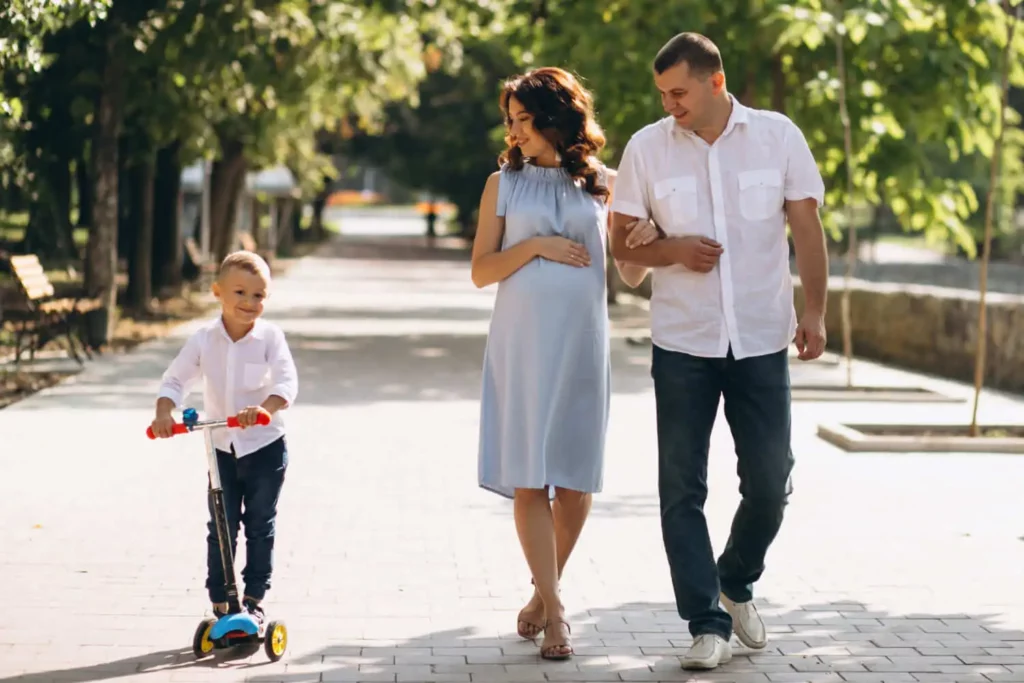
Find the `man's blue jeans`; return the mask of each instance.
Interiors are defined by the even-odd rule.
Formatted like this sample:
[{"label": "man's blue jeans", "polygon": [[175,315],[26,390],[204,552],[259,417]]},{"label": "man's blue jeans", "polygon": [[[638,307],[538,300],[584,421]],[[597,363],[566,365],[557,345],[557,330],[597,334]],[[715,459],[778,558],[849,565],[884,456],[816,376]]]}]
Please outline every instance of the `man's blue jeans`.
[{"label": "man's blue jeans", "polygon": [[[283,437],[253,453],[237,459],[233,453],[217,451],[218,465],[230,538],[232,557],[236,557],[237,537],[240,520],[244,527],[246,540],[246,563],[242,573],[244,584],[244,595],[261,601],[270,587],[273,561],[277,506],[285,475],[288,459],[285,441]],[[222,603],[227,601],[224,576],[211,500],[207,542],[208,550],[208,575],[206,586],[212,603]]]},{"label": "man's blue jeans", "polygon": [[[653,347],[652,370],[656,397],[659,452],[659,490],[663,537],[680,617],[688,621],[691,635],[714,633],[728,639],[733,631],[731,617],[719,604],[720,591],[736,603],[753,599],[752,586],[763,575],[766,552],[780,528],[791,487],[790,476],[794,461],[790,445],[790,391],[788,350],[737,361],[730,352],[726,358],[704,358]],[[710,438],[720,399],[724,398],[724,411],[734,439],[742,500],[734,517],[728,542],[716,564],[703,508],[707,497],[707,476]]]}]

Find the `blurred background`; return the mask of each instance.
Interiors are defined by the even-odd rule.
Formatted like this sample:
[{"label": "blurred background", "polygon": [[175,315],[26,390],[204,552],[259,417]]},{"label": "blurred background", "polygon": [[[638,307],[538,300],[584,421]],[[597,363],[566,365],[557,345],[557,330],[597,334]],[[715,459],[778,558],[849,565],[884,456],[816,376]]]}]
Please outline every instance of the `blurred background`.
[{"label": "blurred background", "polygon": [[[804,130],[829,188],[825,213],[835,273],[844,273],[850,226],[858,228],[859,278],[975,289],[989,195],[992,203],[991,289],[1024,294],[1024,223],[1021,113],[1024,109],[1024,31],[1015,31],[1019,2],[976,0],[691,0],[673,3],[656,0],[2,0],[0,16],[0,264],[15,255],[35,255],[56,288],[98,299],[88,331],[91,345],[102,348],[116,332],[116,322],[167,314],[186,288],[233,248],[253,248],[272,258],[295,256],[343,228],[348,214],[413,217],[424,234],[471,244],[480,194],[502,148],[502,123],[497,97],[503,78],[535,66],[560,65],[578,74],[595,95],[598,117],[609,138],[603,161],[613,167],[632,132],[663,115],[649,72],[653,55],[673,34],[686,30],[708,34],[723,50],[728,87],[744,104],[785,112]],[[990,182],[1004,73],[1010,85],[997,181]],[[849,114],[849,154],[840,109],[841,81]],[[0,286],[18,298],[9,267]]]}]

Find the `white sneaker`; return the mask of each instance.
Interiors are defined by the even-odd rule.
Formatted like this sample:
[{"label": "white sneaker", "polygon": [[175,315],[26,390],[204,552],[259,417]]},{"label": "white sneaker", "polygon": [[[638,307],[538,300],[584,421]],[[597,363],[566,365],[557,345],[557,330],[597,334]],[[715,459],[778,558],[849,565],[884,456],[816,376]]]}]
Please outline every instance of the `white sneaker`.
[{"label": "white sneaker", "polygon": [[731,647],[727,640],[715,634],[702,634],[697,636],[686,656],[682,658],[682,668],[708,670],[731,661],[732,657]]},{"label": "white sneaker", "polygon": [[720,598],[722,605],[731,616],[733,621],[733,630],[742,644],[751,649],[763,649],[766,645],[767,639],[765,626],[752,601],[737,603],[722,594]]}]

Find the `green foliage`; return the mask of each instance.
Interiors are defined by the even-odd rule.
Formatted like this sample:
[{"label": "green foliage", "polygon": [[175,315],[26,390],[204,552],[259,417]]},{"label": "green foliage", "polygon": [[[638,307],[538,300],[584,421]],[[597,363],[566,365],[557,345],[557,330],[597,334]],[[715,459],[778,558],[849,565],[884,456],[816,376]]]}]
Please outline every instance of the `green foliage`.
[{"label": "green foliage", "polygon": [[407,186],[445,197],[457,205],[460,223],[466,228],[471,221],[488,175],[497,169],[497,157],[503,146],[501,142],[502,118],[498,105],[498,96],[501,80],[512,72],[515,66],[503,41],[495,38],[484,40],[469,38],[464,41],[465,60],[460,66],[431,73],[420,86],[415,106],[412,102],[395,103],[387,108],[385,123],[377,134],[360,134],[345,143],[341,150],[357,158],[367,160],[383,170],[393,179]]},{"label": "green foliage", "polygon": [[83,19],[92,25],[104,17],[113,0],[5,0],[0,6],[0,71],[13,67],[27,68],[33,71],[40,71],[46,64],[42,48],[42,39]]},{"label": "green foliage", "polygon": [[[964,177],[978,158],[990,157],[998,111],[998,75],[1008,16],[992,0],[952,3],[923,0],[858,0],[840,4],[832,0],[695,0],[684,3],[665,3],[654,0],[593,0],[584,4],[570,0],[547,0],[540,18],[523,31],[534,47],[527,60],[530,65],[555,64],[578,71],[595,92],[600,119],[609,137],[609,157],[614,160],[633,131],[663,115],[650,75],[650,65],[658,48],[679,30],[693,30],[710,36],[722,49],[729,89],[748,105],[783,110],[805,131],[827,183],[827,204],[835,208],[851,202],[888,203],[906,229],[942,233],[973,254],[972,222],[978,214],[978,185]],[[855,197],[846,197],[842,125],[838,118],[835,43],[838,34],[846,41],[849,110],[854,134]],[[1024,86],[1024,31],[1018,31],[1011,52],[1012,84]],[[841,227],[842,211],[825,214],[830,227]],[[1007,139],[1007,158],[1019,158],[1020,146]],[[1008,122],[1016,126],[1019,117],[1012,113]]]}]

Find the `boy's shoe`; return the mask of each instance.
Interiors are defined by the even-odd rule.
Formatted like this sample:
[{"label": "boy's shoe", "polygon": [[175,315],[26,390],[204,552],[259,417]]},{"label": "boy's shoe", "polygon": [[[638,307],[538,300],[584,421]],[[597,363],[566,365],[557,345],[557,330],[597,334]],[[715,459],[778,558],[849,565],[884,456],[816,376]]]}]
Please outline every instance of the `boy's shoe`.
[{"label": "boy's shoe", "polygon": [[228,608],[225,606],[214,604],[212,607],[213,616],[218,619],[222,618],[228,614]]},{"label": "boy's shoe", "polygon": [[682,659],[681,663],[683,669],[711,670],[732,660],[731,646],[727,640],[716,634],[705,633],[696,636],[690,649]]},{"label": "boy's shoe", "polygon": [[261,638],[264,634],[265,624],[265,613],[262,607],[254,600],[246,598],[243,602],[243,610],[253,617],[256,621],[258,625],[258,632]]}]

